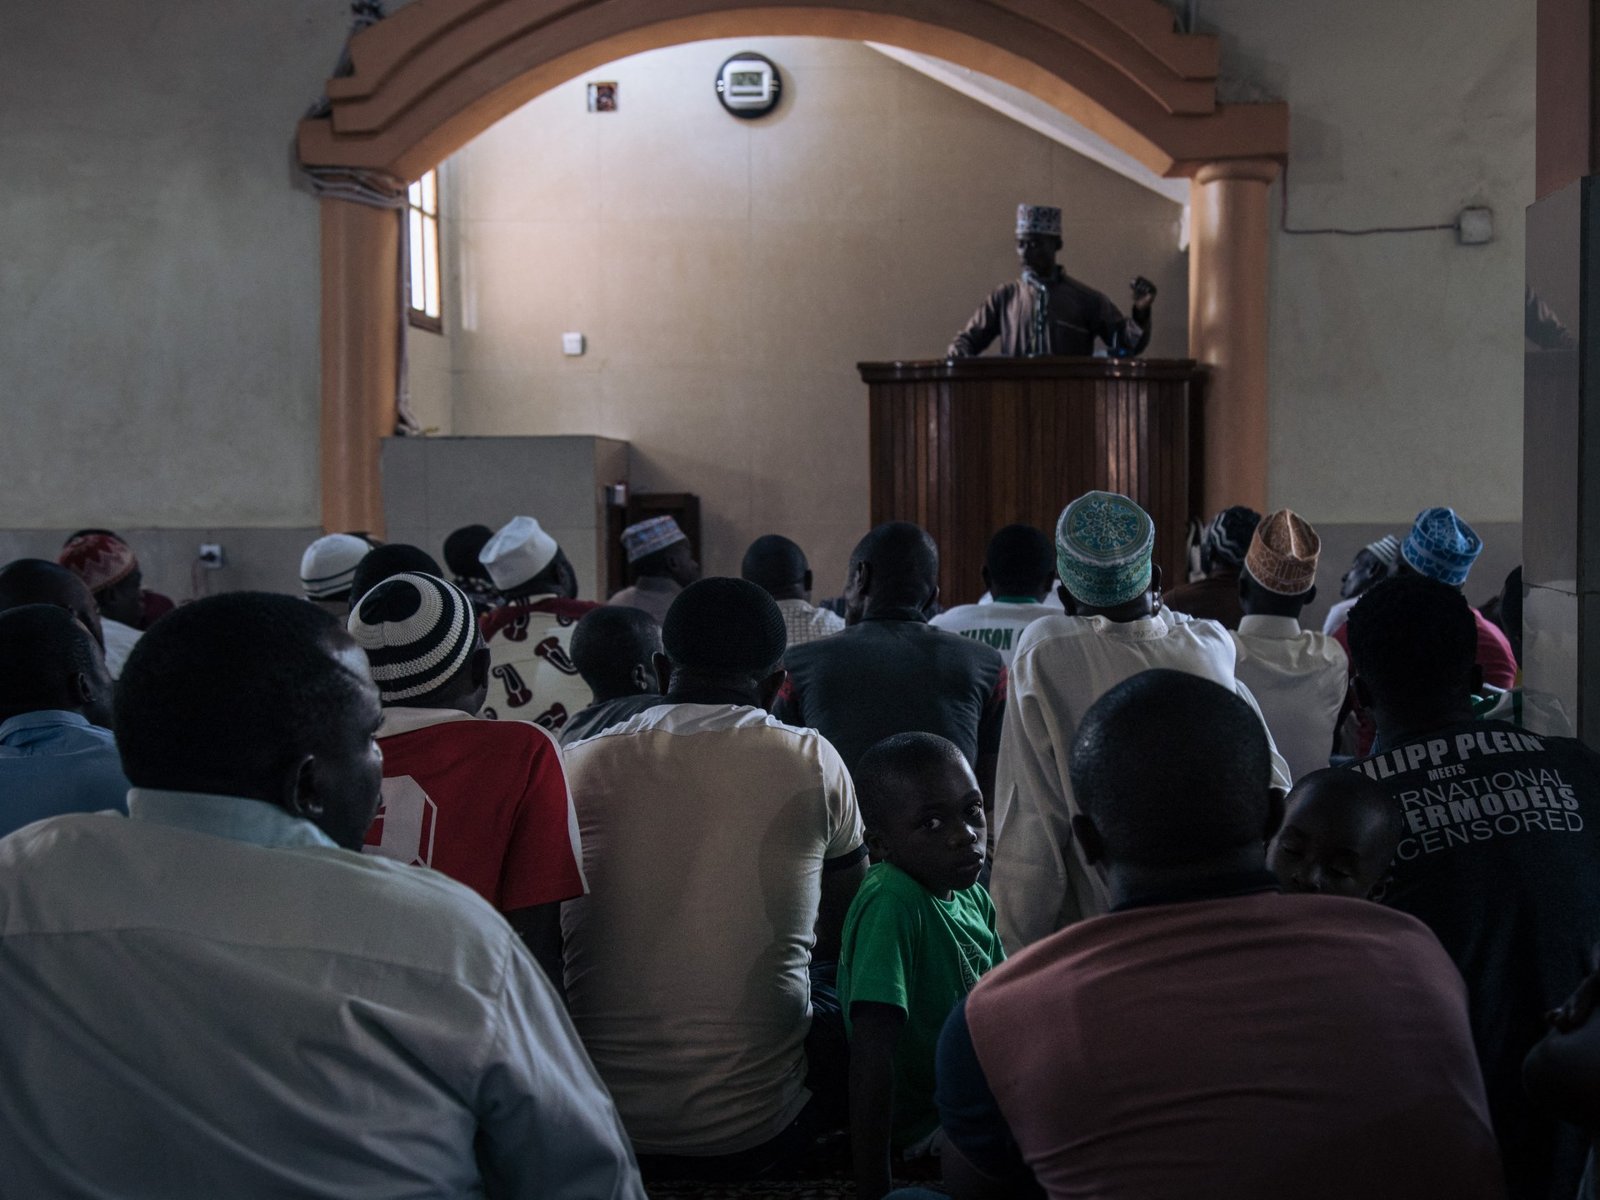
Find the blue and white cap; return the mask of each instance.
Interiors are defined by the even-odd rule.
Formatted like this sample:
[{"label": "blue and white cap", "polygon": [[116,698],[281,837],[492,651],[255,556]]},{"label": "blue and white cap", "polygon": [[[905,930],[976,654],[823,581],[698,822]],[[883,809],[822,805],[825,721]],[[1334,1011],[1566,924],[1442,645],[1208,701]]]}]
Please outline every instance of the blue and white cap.
[{"label": "blue and white cap", "polygon": [[1481,538],[1448,507],[1433,507],[1420,513],[1401,548],[1401,554],[1407,564],[1424,576],[1458,587],[1465,583],[1472,565],[1481,552],[1483,545]]},{"label": "blue and white cap", "polygon": [[1060,515],[1056,530],[1057,565],[1060,579],[1069,592],[1082,603],[1105,609],[1129,602],[1150,588],[1155,527],[1149,515],[1127,496],[1093,490],[1069,504]]}]

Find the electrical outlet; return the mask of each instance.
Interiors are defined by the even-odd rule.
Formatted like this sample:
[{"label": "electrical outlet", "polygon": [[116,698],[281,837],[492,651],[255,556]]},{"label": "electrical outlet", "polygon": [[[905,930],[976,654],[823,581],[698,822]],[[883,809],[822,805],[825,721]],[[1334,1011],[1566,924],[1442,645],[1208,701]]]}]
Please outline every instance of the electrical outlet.
[{"label": "electrical outlet", "polygon": [[217,543],[203,543],[199,546],[197,558],[199,563],[207,569],[217,569],[225,566],[225,557],[222,545]]},{"label": "electrical outlet", "polygon": [[568,356],[582,356],[586,350],[586,338],[581,332],[567,332],[562,335],[563,353]]},{"label": "electrical outlet", "polygon": [[1466,207],[1459,213],[1456,224],[1456,229],[1459,244],[1468,245],[1486,244],[1493,241],[1493,218],[1492,209],[1485,207]]}]

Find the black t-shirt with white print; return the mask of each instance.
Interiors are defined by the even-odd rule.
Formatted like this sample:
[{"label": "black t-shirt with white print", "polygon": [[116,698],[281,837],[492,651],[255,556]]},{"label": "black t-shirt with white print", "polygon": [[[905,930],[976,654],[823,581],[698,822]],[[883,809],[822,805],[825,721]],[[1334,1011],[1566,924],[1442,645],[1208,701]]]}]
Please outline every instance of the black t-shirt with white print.
[{"label": "black t-shirt with white print", "polygon": [[1386,787],[1402,809],[1405,833],[1379,899],[1427,923],[1457,965],[1468,987],[1473,1032],[1513,1197],[1574,1196],[1583,1167],[1584,1145],[1578,1134],[1533,1111],[1521,1088],[1521,1061],[1546,1029],[1543,1014],[1564,1000],[1588,972],[1591,951],[1600,935],[1600,757],[1572,739],[1533,735],[1505,722],[1482,721],[1447,727],[1387,748],[1355,766]]}]

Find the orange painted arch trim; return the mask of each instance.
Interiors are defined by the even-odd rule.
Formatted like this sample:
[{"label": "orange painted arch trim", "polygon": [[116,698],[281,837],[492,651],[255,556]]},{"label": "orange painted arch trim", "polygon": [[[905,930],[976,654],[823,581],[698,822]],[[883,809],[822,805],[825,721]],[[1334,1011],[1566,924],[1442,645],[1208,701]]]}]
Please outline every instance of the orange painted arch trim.
[{"label": "orange painted arch trim", "polygon": [[1204,163],[1233,159],[1283,159],[1288,149],[1288,111],[1283,103],[1226,105],[1217,102],[1218,47],[1214,36],[1175,33],[1171,11],[1155,0],[833,0],[825,5],[741,0],[420,0],[361,32],[351,42],[352,75],[328,81],[329,116],[301,122],[298,153],[304,165],[373,169],[409,180],[448,156],[489,126],[544,92],[606,62],[651,49],[722,37],[815,36],[882,42],[944,59],[1008,82],[1055,106],[1164,176],[1191,175]]}]

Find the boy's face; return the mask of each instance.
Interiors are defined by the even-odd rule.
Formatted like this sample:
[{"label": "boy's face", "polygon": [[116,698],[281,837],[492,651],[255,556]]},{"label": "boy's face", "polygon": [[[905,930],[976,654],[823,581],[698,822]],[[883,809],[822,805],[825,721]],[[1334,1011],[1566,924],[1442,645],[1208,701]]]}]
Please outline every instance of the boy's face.
[{"label": "boy's face", "polygon": [[884,827],[867,831],[874,858],[894,864],[939,898],[949,899],[953,892],[971,887],[977,881],[985,860],[987,834],[983,798],[971,769],[964,760],[944,760],[900,782],[882,820]]},{"label": "boy's face", "polygon": [[1366,898],[1376,889],[1395,851],[1391,824],[1379,806],[1359,799],[1343,789],[1313,782],[1295,790],[1290,796],[1285,821],[1268,848],[1268,863],[1286,891]]}]

